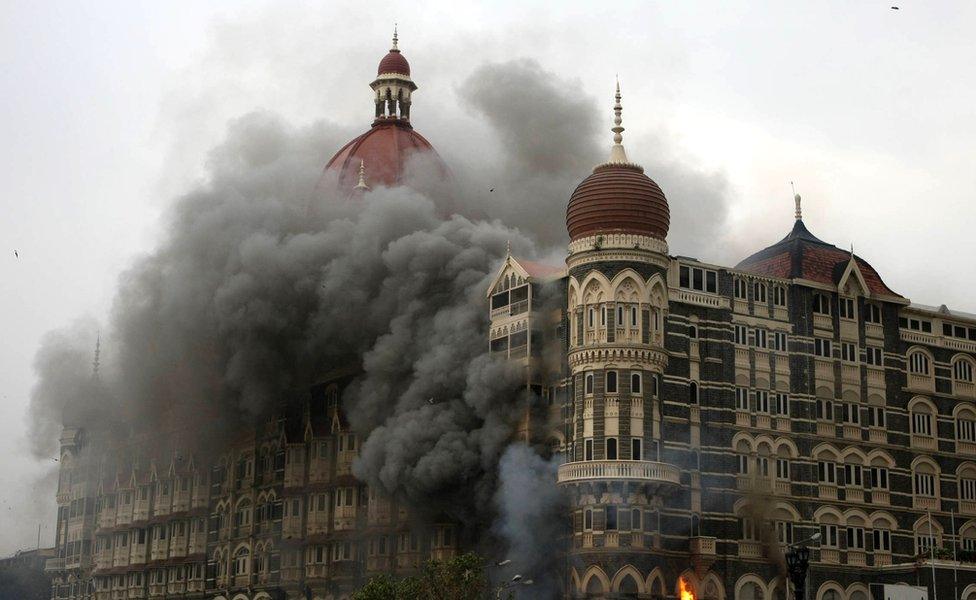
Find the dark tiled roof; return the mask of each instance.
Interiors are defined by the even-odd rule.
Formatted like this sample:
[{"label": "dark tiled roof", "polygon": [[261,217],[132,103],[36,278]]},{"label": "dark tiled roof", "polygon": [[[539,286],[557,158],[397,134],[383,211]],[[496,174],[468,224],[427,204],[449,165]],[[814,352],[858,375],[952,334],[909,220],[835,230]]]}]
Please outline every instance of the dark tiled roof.
[{"label": "dark tiled roof", "polygon": [[[788,279],[803,279],[830,285],[838,285],[852,255],[850,251],[840,249],[817,238],[805,226],[802,220],[797,220],[791,233],[775,244],[760,251],[740,262],[736,269],[760,275]],[[874,294],[901,297],[884,283],[880,276],[869,263],[854,255],[856,263],[870,291]]]}]

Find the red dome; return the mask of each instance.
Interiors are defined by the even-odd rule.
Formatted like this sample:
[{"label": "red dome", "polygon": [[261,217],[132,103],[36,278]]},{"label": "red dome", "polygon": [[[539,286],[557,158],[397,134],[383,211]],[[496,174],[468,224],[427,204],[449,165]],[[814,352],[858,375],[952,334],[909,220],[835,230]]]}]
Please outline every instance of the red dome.
[{"label": "red dome", "polygon": [[669,229],[669,209],[667,199],[659,186],[643,173],[643,169],[637,165],[620,163],[608,163],[596,167],[593,173],[581,182],[571,196],[567,209],[567,226],[570,238],[574,240],[590,235],[610,233],[627,233],[648,236],[665,240]]},{"label": "red dome", "polygon": [[337,187],[341,190],[350,191],[358,184],[360,161],[364,162],[367,185],[372,188],[379,186],[393,186],[401,183],[407,161],[412,157],[420,153],[428,154],[442,172],[446,175],[448,171],[442,160],[429,142],[406,122],[399,119],[377,120],[370,130],[352,140],[340,149],[327,164],[324,171],[323,178],[333,173],[338,175]]},{"label": "red dome", "polygon": [[391,49],[389,52],[380,62],[377,69],[377,75],[388,74],[397,74],[410,76],[410,67],[408,62],[398,49]]}]

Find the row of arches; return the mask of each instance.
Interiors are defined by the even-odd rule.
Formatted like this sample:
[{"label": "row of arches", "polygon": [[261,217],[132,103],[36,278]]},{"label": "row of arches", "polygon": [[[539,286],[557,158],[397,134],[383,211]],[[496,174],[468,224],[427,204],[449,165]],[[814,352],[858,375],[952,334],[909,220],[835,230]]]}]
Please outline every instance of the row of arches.
[{"label": "row of arches", "polygon": [[[931,351],[921,346],[912,346],[906,353],[906,360],[909,373],[924,376],[931,376],[935,358]],[[952,372],[952,380],[973,384],[976,371],[976,359],[967,354],[958,353],[951,357],[948,363]]]}]

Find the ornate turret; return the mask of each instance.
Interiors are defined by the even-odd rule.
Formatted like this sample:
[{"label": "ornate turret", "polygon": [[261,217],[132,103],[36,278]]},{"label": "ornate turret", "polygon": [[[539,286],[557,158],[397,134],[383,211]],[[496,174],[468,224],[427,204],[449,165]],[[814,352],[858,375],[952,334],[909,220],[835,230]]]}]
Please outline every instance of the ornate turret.
[{"label": "ornate turret", "polygon": [[398,48],[398,35],[395,27],[391,49],[378,65],[377,78],[370,84],[375,93],[375,116],[378,121],[384,119],[400,119],[404,121],[409,121],[411,98],[411,93],[418,88],[410,76],[410,65]]}]

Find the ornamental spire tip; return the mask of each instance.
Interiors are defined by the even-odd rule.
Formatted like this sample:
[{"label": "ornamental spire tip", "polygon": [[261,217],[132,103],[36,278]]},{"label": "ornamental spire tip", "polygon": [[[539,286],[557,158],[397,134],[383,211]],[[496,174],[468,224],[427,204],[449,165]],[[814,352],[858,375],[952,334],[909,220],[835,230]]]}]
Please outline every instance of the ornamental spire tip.
[{"label": "ornamental spire tip", "polygon": [[622,144],[622,133],[625,129],[622,125],[622,108],[621,101],[622,97],[620,91],[619,78],[616,80],[615,103],[613,107],[614,115],[614,127],[611,128],[614,143],[611,149],[609,163],[629,163],[625,150]]}]

